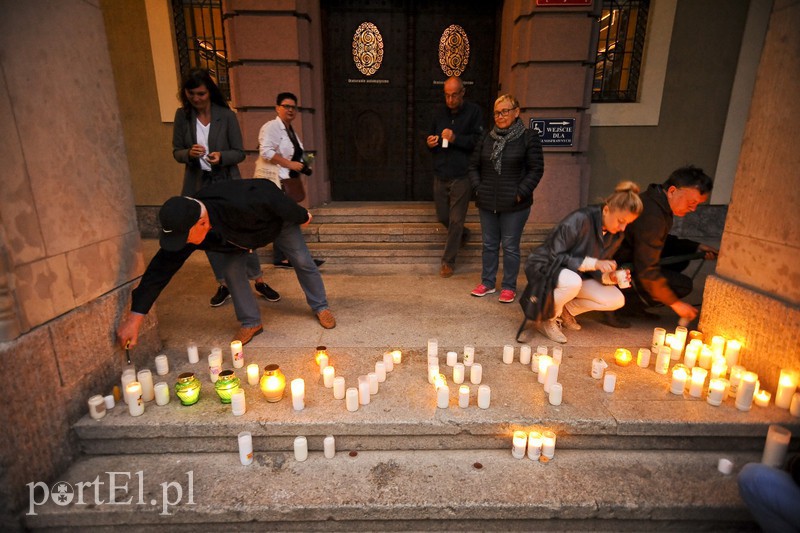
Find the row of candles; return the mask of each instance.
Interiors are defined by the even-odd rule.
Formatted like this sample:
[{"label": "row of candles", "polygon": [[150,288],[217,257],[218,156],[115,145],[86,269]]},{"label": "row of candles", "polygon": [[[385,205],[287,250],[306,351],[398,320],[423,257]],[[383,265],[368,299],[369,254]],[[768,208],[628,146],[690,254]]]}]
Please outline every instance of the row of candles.
[{"label": "row of candles", "polygon": [[[237,437],[239,450],[239,456],[241,464],[245,466],[252,464],[254,456],[253,449],[252,432],[244,431],[239,433]],[[298,462],[304,462],[308,457],[308,444],[306,436],[299,436],[294,439],[293,446],[293,450],[295,458]],[[331,435],[327,435],[323,440],[323,453],[325,458],[330,459],[335,457],[336,451],[335,437]]]}]

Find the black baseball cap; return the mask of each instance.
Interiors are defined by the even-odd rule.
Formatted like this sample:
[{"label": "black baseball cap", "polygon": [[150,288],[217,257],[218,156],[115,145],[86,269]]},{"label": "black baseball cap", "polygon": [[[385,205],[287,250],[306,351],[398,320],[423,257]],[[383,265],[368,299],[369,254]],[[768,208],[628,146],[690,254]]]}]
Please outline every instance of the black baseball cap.
[{"label": "black baseball cap", "polygon": [[168,251],[178,251],[186,245],[190,229],[197,223],[201,215],[201,206],[196,200],[186,197],[172,197],[163,204],[159,212],[159,219],[161,227],[160,238],[160,247]]}]

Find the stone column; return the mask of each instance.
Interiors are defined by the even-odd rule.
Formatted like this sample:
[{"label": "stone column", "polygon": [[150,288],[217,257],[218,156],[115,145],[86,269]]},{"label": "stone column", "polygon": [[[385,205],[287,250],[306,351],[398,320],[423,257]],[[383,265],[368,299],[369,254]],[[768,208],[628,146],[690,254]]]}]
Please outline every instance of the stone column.
[{"label": "stone column", "polygon": [[700,327],[708,335],[719,334],[742,341],[741,361],[747,368],[758,373],[763,387],[775,392],[781,368],[790,367],[800,369],[800,309],[800,217],[797,212],[800,201],[797,173],[800,166],[800,153],[797,149],[796,126],[800,118],[800,59],[796,53],[800,46],[800,4],[786,0],[775,0],[758,72],[723,237],[717,273],[706,284]]}]

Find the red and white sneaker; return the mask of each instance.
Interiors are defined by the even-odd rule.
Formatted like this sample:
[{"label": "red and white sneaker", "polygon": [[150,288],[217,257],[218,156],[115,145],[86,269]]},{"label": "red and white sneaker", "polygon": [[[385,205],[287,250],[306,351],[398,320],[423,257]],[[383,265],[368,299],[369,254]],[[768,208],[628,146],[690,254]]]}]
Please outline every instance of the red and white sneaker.
[{"label": "red and white sneaker", "polygon": [[510,303],[514,302],[516,295],[515,291],[507,289],[503,289],[500,294],[498,301],[502,303]]},{"label": "red and white sneaker", "polygon": [[482,297],[496,292],[496,288],[490,288],[480,283],[471,293],[472,296],[478,297]]}]

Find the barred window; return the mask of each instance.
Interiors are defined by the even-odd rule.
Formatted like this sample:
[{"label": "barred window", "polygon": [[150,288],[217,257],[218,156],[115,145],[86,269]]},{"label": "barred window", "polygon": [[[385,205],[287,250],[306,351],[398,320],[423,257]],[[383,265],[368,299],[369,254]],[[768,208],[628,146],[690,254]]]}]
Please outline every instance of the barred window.
[{"label": "barred window", "polygon": [[604,0],[600,20],[600,29],[592,95],[592,102],[636,102],[644,47],[648,13],[650,0]]},{"label": "barred window", "polygon": [[215,80],[226,99],[230,100],[230,89],[228,75],[228,65],[223,26],[221,0],[172,0],[172,8],[181,76],[185,75],[193,68],[206,68]]}]

